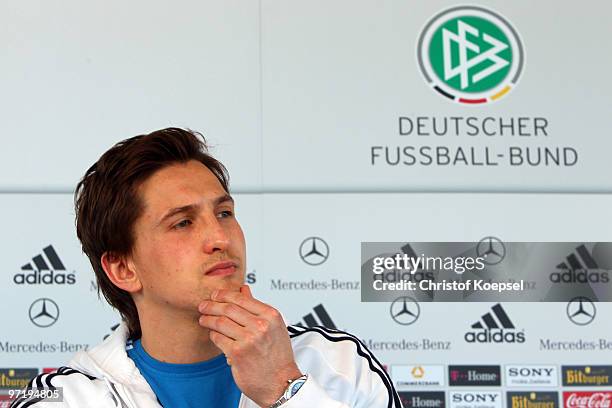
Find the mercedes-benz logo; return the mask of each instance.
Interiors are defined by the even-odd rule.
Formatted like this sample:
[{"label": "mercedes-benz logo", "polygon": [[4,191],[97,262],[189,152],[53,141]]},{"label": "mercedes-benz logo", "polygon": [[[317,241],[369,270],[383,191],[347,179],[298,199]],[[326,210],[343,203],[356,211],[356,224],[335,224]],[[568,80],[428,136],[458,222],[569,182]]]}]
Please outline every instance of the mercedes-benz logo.
[{"label": "mercedes-benz logo", "polygon": [[501,240],[495,237],[491,236],[487,236],[480,241],[477,246],[476,251],[478,256],[484,258],[483,263],[490,265],[494,265],[500,263],[504,259],[506,252],[505,247]]},{"label": "mercedes-benz logo", "polygon": [[299,248],[299,253],[302,260],[306,263],[310,265],[315,266],[319,265],[323,263],[328,259],[329,253],[329,247],[327,243],[321,238],[317,237],[307,237],[301,244]]},{"label": "mercedes-benz logo", "polygon": [[38,327],[45,328],[54,324],[59,319],[59,307],[54,301],[48,298],[39,298],[32,303],[29,309],[29,317],[32,323]]},{"label": "mercedes-benz logo", "polygon": [[568,317],[574,324],[583,326],[589,324],[594,320],[596,313],[596,309],[594,304],[588,297],[579,296],[570,300],[567,305],[566,312]]},{"label": "mercedes-benz logo", "polygon": [[414,323],[419,318],[420,314],[420,307],[418,303],[414,298],[405,296],[404,297],[400,297],[394,300],[390,307],[390,314],[394,321],[399,324],[404,325],[409,325]]}]

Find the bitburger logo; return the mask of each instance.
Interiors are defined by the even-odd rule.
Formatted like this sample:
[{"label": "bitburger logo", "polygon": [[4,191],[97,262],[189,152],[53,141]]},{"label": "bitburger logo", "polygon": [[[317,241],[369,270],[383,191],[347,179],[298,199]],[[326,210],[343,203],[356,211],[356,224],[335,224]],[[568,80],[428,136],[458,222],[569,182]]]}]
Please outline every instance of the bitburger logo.
[{"label": "bitburger logo", "polygon": [[558,392],[515,392],[511,391],[507,393],[507,408],[558,408]]},{"label": "bitburger logo", "polygon": [[75,272],[67,273],[66,268],[52,245],[44,247],[41,254],[38,254],[33,257],[31,262],[27,263],[21,267],[21,272],[14,275],[13,280],[15,284],[22,285],[26,284],[31,285],[36,285],[40,284],[49,285],[53,284],[64,285],[64,284],[71,285],[75,284],[76,280]]},{"label": "bitburger logo", "polygon": [[19,390],[25,388],[30,380],[38,374],[38,369],[34,368],[0,368],[0,391],[13,390]]},{"label": "bitburger logo", "polygon": [[562,366],[563,378],[563,386],[612,386],[612,366],[608,365],[595,365],[591,366]]},{"label": "bitburger logo", "polygon": [[558,271],[551,273],[549,277],[551,282],[556,283],[607,283],[610,281],[609,272],[606,270],[601,270],[598,264],[583,243],[580,245],[566,257],[564,261],[558,264],[556,267]]},{"label": "bitburger logo", "polygon": [[501,304],[497,304],[491,308],[491,312],[487,313],[481,317],[481,320],[473,324],[471,328],[476,330],[468,331],[464,337],[465,341],[469,343],[525,343],[525,334],[524,330],[518,330],[515,326]]}]

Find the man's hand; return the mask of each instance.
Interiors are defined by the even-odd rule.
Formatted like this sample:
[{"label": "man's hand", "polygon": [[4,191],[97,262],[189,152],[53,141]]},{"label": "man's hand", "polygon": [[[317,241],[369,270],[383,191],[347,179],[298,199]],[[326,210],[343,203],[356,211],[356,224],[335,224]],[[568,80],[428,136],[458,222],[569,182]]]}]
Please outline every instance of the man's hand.
[{"label": "man's hand", "polygon": [[257,404],[266,408],[273,404],[281,396],[288,385],[287,381],[302,376],[295,362],[288,333],[284,322],[280,314],[276,309],[253,298],[249,286],[243,285],[239,292],[224,290],[216,290],[211,296],[211,300],[201,302],[199,306],[200,313],[199,324],[204,327],[210,329],[210,339],[225,355],[231,367],[234,380],[241,391]]}]

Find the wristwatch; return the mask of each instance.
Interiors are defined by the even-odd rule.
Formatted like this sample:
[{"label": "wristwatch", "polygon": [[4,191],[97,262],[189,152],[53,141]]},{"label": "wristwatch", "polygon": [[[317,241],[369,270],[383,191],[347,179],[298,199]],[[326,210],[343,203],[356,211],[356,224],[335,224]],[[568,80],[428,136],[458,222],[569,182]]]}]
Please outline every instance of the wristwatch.
[{"label": "wristwatch", "polygon": [[287,402],[290,398],[294,396],[308,379],[308,374],[305,374],[293,380],[288,380],[288,386],[281,397],[268,408],[276,408]]}]

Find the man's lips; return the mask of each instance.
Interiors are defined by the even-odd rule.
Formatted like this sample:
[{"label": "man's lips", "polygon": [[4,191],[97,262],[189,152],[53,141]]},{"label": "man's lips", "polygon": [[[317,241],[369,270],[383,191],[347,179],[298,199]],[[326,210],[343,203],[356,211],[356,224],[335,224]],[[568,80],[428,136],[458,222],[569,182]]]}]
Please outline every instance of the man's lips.
[{"label": "man's lips", "polygon": [[233,274],[237,268],[237,263],[233,261],[223,261],[215,264],[206,271],[205,274],[207,276],[221,276]]}]

